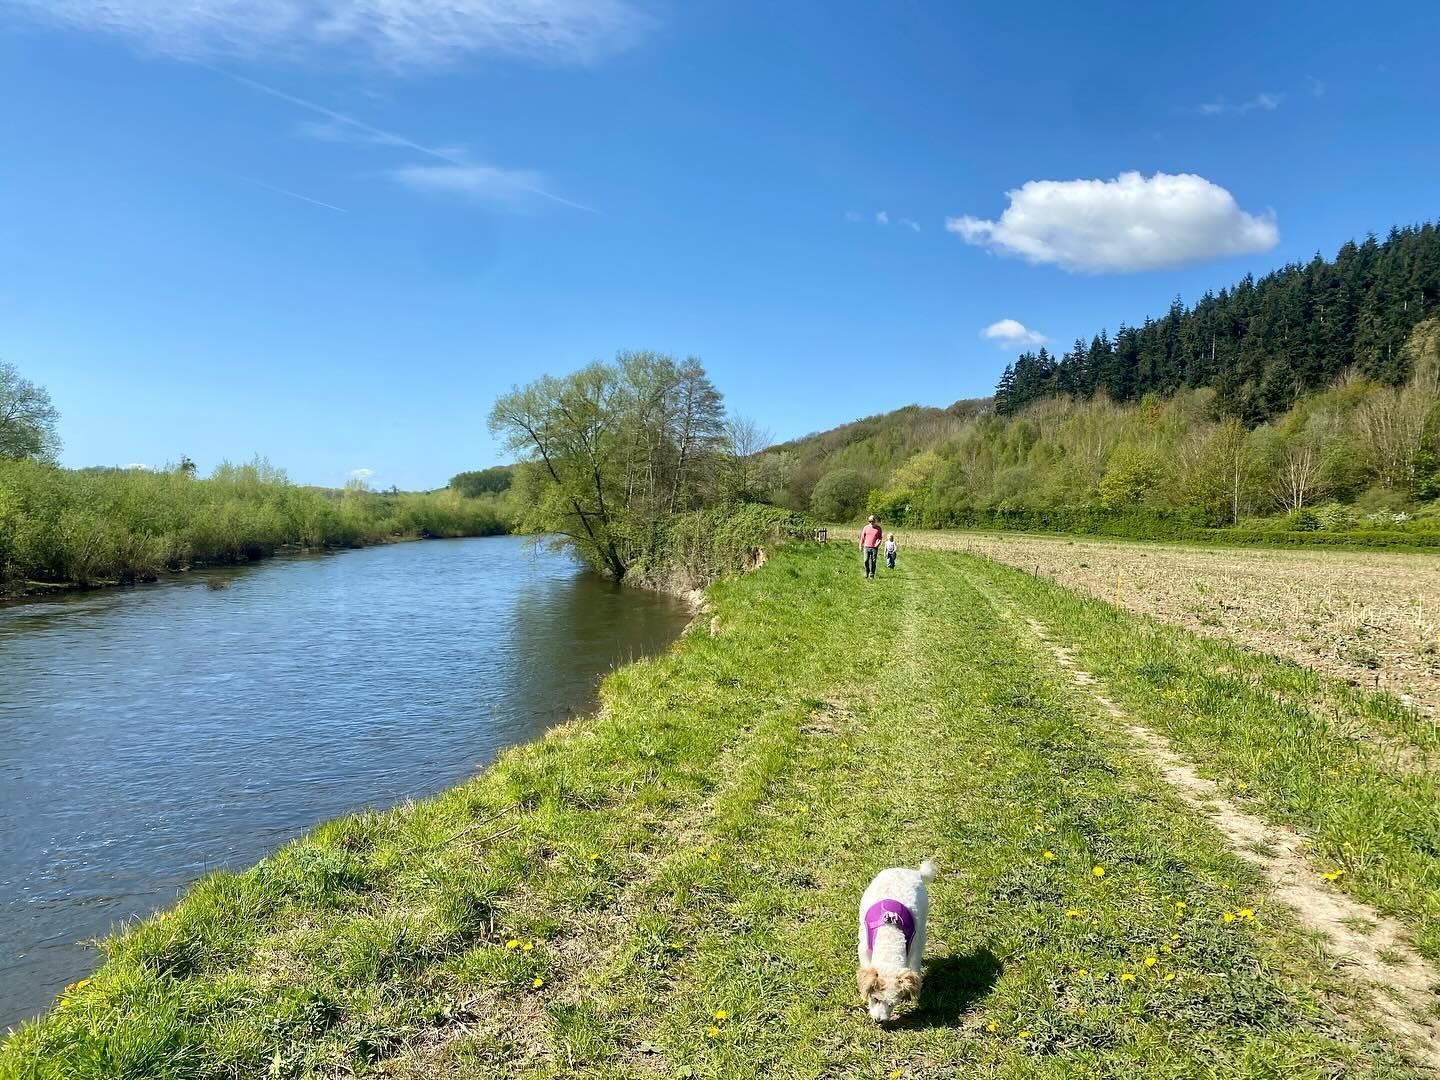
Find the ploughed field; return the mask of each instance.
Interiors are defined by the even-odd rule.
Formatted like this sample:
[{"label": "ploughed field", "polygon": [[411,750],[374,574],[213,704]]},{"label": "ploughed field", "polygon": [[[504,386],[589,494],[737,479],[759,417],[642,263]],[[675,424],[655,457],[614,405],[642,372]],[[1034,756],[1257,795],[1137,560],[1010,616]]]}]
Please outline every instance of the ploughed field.
[{"label": "ploughed field", "polygon": [[1440,706],[1440,557],[1430,554],[1312,549],[1216,548],[1071,537],[919,531],[905,537],[907,546],[973,552],[1061,582],[1122,606],[1208,636],[1228,638],[1318,669],[1358,686],[1390,690],[1433,715]]},{"label": "ploughed field", "polygon": [[[954,553],[903,549],[899,567],[866,582],[853,546],[785,547],[753,574],[711,586],[708,609],[667,656],[630,665],[606,679],[600,713],[507,754],[478,778],[426,802],[329,823],[244,873],[206,878],[177,907],[110,943],[110,963],[0,1050],[0,1076],[806,1077],[1339,1076],[1412,1077],[1436,1063],[1435,964],[1440,951],[1440,784],[1414,762],[1434,748],[1410,710],[1274,658],[1153,621],[994,562]],[[854,988],[856,902],[876,869],[936,858],[923,998],[883,1029],[868,1020]]]}]

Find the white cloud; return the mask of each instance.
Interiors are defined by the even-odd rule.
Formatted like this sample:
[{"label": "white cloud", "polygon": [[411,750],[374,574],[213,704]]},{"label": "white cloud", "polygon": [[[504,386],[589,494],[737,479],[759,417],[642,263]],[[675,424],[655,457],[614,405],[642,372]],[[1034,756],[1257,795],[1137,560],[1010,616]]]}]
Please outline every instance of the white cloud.
[{"label": "white cloud", "polygon": [[1284,99],[1284,94],[1263,92],[1251,99],[1237,104],[1230,104],[1220,100],[1199,105],[1199,112],[1204,115],[1243,114],[1258,110],[1271,111],[1277,110]]},{"label": "white cloud", "polygon": [[1017,320],[1006,318],[989,325],[980,332],[980,337],[990,340],[1003,347],[1009,347],[1025,345],[1043,345],[1049,340],[1045,335],[1029,329]]},{"label": "white cloud", "polygon": [[582,63],[627,45],[645,29],[647,19],[626,0],[5,0],[1,5],[52,24],[126,37],[149,49],[194,58],[232,55],[292,59],[318,49],[356,50],[386,65],[402,67],[451,63],[476,52],[506,53]]},{"label": "white cloud", "polygon": [[1010,203],[996,222],[967,216],[946,219],[946,230],[959,234],[966,242],[1037,263],[1057,265],[1066,270],[1099,273],[1171,268],[1226,256],[1268,251],[1279,241],[1272,213],[1255,216],[1240,209],[1229,191],[1198,175],[1157,173],[1148,178],[1129,171],[1112,180],[1031,181],[1007,193]]},{"label": "white cloud", "polygon": [[908,228],[914,232],[922,231],[920,225],[912,219],[906,218],[899,218],[898,224]]},{"label": "white cloud", "polygon": [[350,479],[364,481],[369,479],[375,475],[375,470],[364,467],[353,469],[347,474]]},{"label": "white cloud", "polygon": [[889,217],[887,211],[881,210],[875,214],[875,220],[878,224],[885,225],[889,225]]}]

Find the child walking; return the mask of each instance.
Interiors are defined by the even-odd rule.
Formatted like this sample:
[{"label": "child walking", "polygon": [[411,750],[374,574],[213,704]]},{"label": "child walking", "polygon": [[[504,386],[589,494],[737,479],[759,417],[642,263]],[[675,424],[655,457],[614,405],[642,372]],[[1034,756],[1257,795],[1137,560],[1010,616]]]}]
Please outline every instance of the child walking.
[{"label": "child walking", "polygon": [[892,570],[895,568],[898,549],[895,534],[891,533],[886,541],[884,551],[888,569]]}]

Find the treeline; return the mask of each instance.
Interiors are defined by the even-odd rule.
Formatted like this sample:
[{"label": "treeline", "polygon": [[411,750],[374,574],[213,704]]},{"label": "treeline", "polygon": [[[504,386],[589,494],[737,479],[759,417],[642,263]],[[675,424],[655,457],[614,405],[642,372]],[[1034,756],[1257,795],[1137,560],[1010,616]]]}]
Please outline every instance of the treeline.
[{"label": "treeline", "polygon": [[[667,566],[699,566],[728,561],[736,543],[701,549],[677,522],[709,522],[714,531],[743,504],[756,502],[764,479],[757,472],[768,437],[746,419],[727,416],[722,395],[698,361],[649,352],[621,352],[612,363],[595,363],[564,377],[547,376],[501,397],[491,411],[490,427],[518,459],[513,472],[511,496],[521,531],[551,535],[580,554],[593,567],[619,580],[636,567],[647,581],[663,577]],[[787,518],[786,514],[746,518],[736,537],[754,535],[751,524],[764,531]],[[718,517],[690,516],[713,509]]]},{"label": "treeline", "polygon": [[1402,349],[1412,375],[1399,387],[1351,373],[1328,388],[1301,399],[1267,423],[1248,430],[1239,419],[1218,414],[1218,392],[1208,387],[1118,404],[1101,395],[1088,400],[1052,398],[1034,402],[1016,416],[987,415],[968,423],[956,435],[912,457],[867,493],[865,505],[888,520],[929,527],[988,524],[1015,527],[1099,529],[1106,522],[1129,521],[1120,531],[1155,533],[1165,522],[1211,527],[1336,531],[1440,529],[1440,515],[1433,503],[1440,495],[1440,320],[1421,325]]},{"label": "treeline", "polygon": [[1203,387],[1215,390],[1214,411],[1252,427],[1285,413],[1304,394],[1325,388],[1348,371],[1389,387],[1402,384],[1412,374],[1405,343],[1418,324],[1440,310],[1440,229],[1431,223],[1392,230],[1383,243],[1371,235],[1362,243],[1346,242],[1332,261],[1316,255],[1308,264],[1290,264],[1257,280],[1248,275],[1232,289],[1206,294],[1189,309],[1176,297],[1165,316],[1137,327],[1121,326],[1113,338],[1104,331],[1056,356],[1043,349],[1021,355],[1000,377],[994,406],[1001,415],[1016,415],[1034,402],[1053,395],[1085,400],[1100,396],[1121,403]]},{"label": "treeline", "polygon": [[110,469],[71,470],[33,459],[0,460],[0,591],[23,589],[27,582],[88,584],[152,580],[163,572],[201,563],[232,563],[270,556],[283,547],[324,548],[351,547],[398,538],[489,535],[508,531],[504,511],[494,498],[470,498],[450,489],[432,493],[377,493],[355,483],[340,491],[295,486],[282,471],[261,460],[240,466],[223,464],[208,479],[197,478],[188,462],[172,470]]}]

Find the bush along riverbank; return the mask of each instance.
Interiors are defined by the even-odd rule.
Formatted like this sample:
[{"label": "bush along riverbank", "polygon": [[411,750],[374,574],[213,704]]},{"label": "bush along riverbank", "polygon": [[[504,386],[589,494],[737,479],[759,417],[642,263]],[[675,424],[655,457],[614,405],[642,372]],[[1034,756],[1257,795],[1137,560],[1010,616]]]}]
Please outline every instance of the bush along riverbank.
[{"label": "bush along riverbank", "polygon": [[787,542],[811,537],[817,523],[808,515],[761,504],[725,505],[671,516],[650,523],[636,543],[638,553],[629,564],[624,580],[629,584],[687,596],[720,577],[752,570],[764,562],[765,552]]},{"label": "bush along riverbank", "polygon": [[[706,593],[711,615],[663,657],[626,666],[604,681],[599,712],[507,754],[474,780],[424,802],[329,822],[247,871],[207,876],[175,907],[108,941],[104,966],[0,1047],[0,1077],[155,1077],[384,1075],[390,1077],[870,1077],[1160,1075],[1412,1077],[1425,1052],[1425,1016],[1375,985],[1412,969],[1407,931],[1434,960],[1438,839],[1422,808],[1437,805],[1434,773],[1397,771],[1386,747],[1348,740],[1307,709],[1292,665],[1153,625],[1023,574],[959,554],[913,551],[868,583],[849,544],[783,546],[756,572],[715,582]],[[858,895],[875,870],[929,856],[943,868],[932,888],[927,979],[920,1004],[878,1030],[855,999],[854,922]],[[1280,893],[1262,855],[1211,812],[1222,803],[1243,820],[1294,825],[1291,893]],[[1153,750],[1157,731],[1206,765],[1214,805],[1189,800]],[[1345,914],[1356,940],[1323,944],[1293,890],[1302,886]],[[1354,720],[1398,740],[1410,737],[1379,697],[1353,697]],[[1386,962],[1342,967],[1328,951],[1363,952],[1384,931]]]},{"label": "bush along riverbank", "polygon": [[0,596],[48,586],[86,586],[154,580],[161,573],[194,565],[233,563],[266,557],[285,547],[317,549],[352,547],[404,538],[492,535],[509,531],[505,505],[495,497],[470,498],[448,489],[431,493],[375,493],[354,485],[341,492],[290,485],[283,472],[260,462],[239,466],[223,465],[205,480],[182,470],[71,470],[31,461],[0,461]]}]

